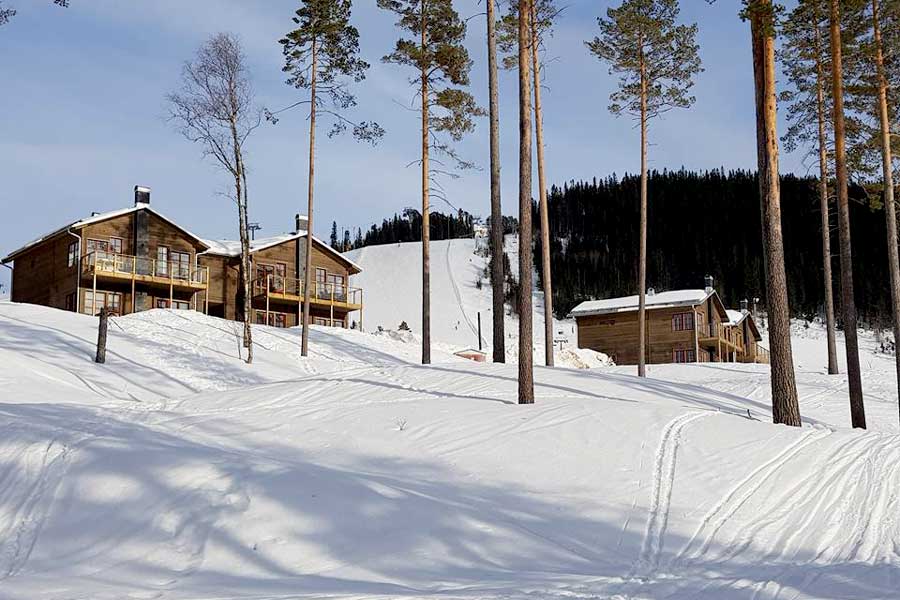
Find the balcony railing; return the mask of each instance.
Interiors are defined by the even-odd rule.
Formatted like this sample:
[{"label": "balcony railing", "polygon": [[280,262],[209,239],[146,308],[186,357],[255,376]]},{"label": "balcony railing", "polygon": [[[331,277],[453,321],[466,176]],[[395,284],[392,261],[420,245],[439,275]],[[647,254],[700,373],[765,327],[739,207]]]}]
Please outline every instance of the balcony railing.
[{"label": "balcony railing", "polygon": [[719,340],[724,341],[737,348],[742,349],[741,341],[737,332],[731,327],[727,326],[722,323],[714,322],[710,323],[697,324],[696,328],[699,340]]},{"label": "balcony railing", "polygon": [[209,268],[188,263],[168,261],[160,261],[155,259],[103,252],[99,252],[91,252],[81,258],[81,270],[84,275],[109,275],[126,279],[148,279],[163,283],[204,287],[209,284]]},{"label": "balcony railing", "polygon": [[[264,296],[300,301],[305,298],[304,294],[305,282],[301,279],[290,278],[274,275],[269,275],[265,278],[258,278],[253,283],[253,293],[254,297]],[[362,289],[334,283],[314,282],[311,291],[310,301],[321,304],[340,305],[346,305],[350,307],[361,307],[363,302]]]}]

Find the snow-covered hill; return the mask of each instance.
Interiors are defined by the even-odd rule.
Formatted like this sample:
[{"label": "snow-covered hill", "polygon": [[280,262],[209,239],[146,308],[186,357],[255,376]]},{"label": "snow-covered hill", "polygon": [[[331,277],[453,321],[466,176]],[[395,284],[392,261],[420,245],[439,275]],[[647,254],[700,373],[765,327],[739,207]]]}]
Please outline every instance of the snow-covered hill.
[{"label": "snow-covered hill", "polygon": [[866,378],[870,421],[883,432],[848,431],[844,378],[823,376],[819,366],[799,369],[801,404],[807,425],[799,429],[770,425],[764,365],[690,365],[655,367],[644,381],[622,368],[591,370],[536,368],[536,405],[516,406],[516,365],[477,364],[437,351],[433,367],[418,366],[418,345],[388,336],[313,328],[310,359],[298,358],[298,331],[255,327],[258,348],[253,366],[240,362],[239,333],[232,323],[189,312],[154,311],[115,319],[110,329],[108,363],[92,363],[96,319],[40,307],[0,303],[0,597],[14,599],[424,598],[474,599],[601,598],[633,599],[894,598],[900,585],[900,451],[891,361],[869,356]]},{"label": "snow-covered hill", "polygon": [[[489,259],[476,253],[476,239],[454,239],[431,242],[431,278],[432,340],[446,351],[478,347],[478,314],[481,314],[482,346],[490,355],[492,345],[492,308],[490,280],[482,275],[489,264]],[[369,331],[379,326],[385,329],[397,329],[404,320],[416,335],[421,332],[421,303],[422,287],[421,264],[421,243],[412,242],[362,247],[346,254],[363,268],[363,273],[354,277],[353,285],[363,287],[365,295],[364,323]],[[557,339],[563,341],[562,348],[556,348],[556,363],[565,366],[585,368],[606,366],[608,361],[604,355],[588,350],[576,350],[574,321],[554,321],[554,331]],[[534,354],[536,363],[544,364],[543,327],[543,293],[534,292]],[[518,353],[518,318],[508,313],[505,318],[507,361],[516,361]],[[511,263],[515,265],[518,257],[515,236],[507,236],[506,245]],[[479,289],[477,283],[480,279],[483,284]]]}]

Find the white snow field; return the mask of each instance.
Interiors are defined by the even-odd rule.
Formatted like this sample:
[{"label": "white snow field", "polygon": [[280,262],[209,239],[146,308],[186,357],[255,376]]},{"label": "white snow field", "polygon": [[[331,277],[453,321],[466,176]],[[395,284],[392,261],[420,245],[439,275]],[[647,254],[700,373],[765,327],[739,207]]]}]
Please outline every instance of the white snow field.
[{"label": "white snow field", "polygon": [[[469,238],[437,241],[431,242],[431,268],[432,340],[445,350],[452,351],[478,347],[478,330],[477,313],[481,312],[482,346],[490,357],[492,350],[492,300],[489,278],[484,278],[482,289],[476,288],[476,281],[490,260],[475,253],[476,240]],[[375,330],[378,326],[394,331],[404,319],[414,335],[421,334],[421,242],[367,246],[345,254],[362,267],[363,272],[353,277],[351,285],[363,288],[365,304],[364,324],[367,330]],[[565,340],[562,349],[555,348],[555,362],[560,365],[581,368],[608,367],[608,356],[589,350],[580,350],[575,347],[575,320],[554,321],[554,335]],[[543,332],[544,328],[543,294],[537,291],[533,295],[534,360],[542,365],[544,360]],[[518,360],[518,318],[510,315],[508,308],[505,320],[507,362]],[[504,243],[512,266],[518,262],[517,237],[509,235]]]},{"label": "white snow field", "polygon": [[[635,378],[632,367],[535,369],[536,404],[516,406],[516,364],[477,364],[449,354],[461,340],[439,337],[432,367],[417,365],[420,349],[413,335],[312,328],[310,358],[299,358],[299,331],[255,326],[255,364],[241,363],[239,325],[188,311],[151,311],[112,320],[106,365],[93,363],[97,319],[43,307],[0,302],[0,598],[12,600],[159,598],[176,600],[441,598],[450,600],[849,599],[900,598],[900,441],[893,358],[874,354],[872,336],[861,338],[869,432],[849,430],[845,376],[825,376],[823,331],[798,325],[794,339],[803,428],[771,425],[766,365],[652,365],[648,379]],[[387,327],[404,318],[413,328],[418,302],[400,287],[376,291],[367,283],[367,306],[377,293],[393,294],[397,312],[383,316]],[[481,302],[461,292],[465,307]]]}]

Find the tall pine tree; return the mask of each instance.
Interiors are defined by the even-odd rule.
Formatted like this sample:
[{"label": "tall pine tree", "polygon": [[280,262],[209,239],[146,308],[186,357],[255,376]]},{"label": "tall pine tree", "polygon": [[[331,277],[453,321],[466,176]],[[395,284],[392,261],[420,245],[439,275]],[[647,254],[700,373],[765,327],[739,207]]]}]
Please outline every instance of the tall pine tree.
[{"label": "tall pine tree", "polygon": [[609,64],[610,74],[619,75],[618,90],[611,94],[610,110],[614,115],[628,114],[637,118],[640,126],[640,153],[641,157],[639,271],[638,280],[639,310],[638,314],[639,348],[638,374],[645,377],[646,347],[646,273],[647,269],[648,151],[647,127],[648,121],[673,108],[688,108],[696,99],[688,93],[694,84],[694,77],[702,71],[696,40],[697,25],[678,25],[679,6],[677,0],[626,0],[617,8],[608,8],[606,18],[599,18],[600,35],[586,43],[592,53]]},{"label": "tall pine tree", "polygon": [[[308,91],[308,96],[290,107],[308,106],[309,128],[308,181],[307,196],[307,229],[305,259],[303,278],[303,311],[301,345],[301,356],[308,356],[308,335],[310,316],[310,291],[313,285],[313,276],[311,263],[313,243],[314,190],[316,125],[319,114],[333,118],[334,124],[329,136],[343,131],[350,125],[353,129],[353,135],[358,139],[374,142],[384,134],[378,123],[354,123],[344,116],[344,111],[356,105],[355,96],[347,90],[350,81],[361,82],[369,65],[359,57],[359,35],[357,29],[350,24],[351,0],[302,0],[291,21],[298,26],[280,40],[285,58],[284,71],[289,74],[286,83],[296,88]],[[332,247],[338,247],[335,225],[332,231]],[[276,118],[270,112],[270,119]]]},{"label": "tall pine tree", "polygon": [[829,166],[831,153],[829,149],[830,130],[828,119],[832,104],[830,86],[830,53],[827,46],[827,11],[826,0],[802,0],[790,14],[783,25],[784,41],[781,53],[783,68],[791,87],[781,94],[788,106],[786,115],[790,126],[782,138],[789,153],[803,147],[807,154],[816,158],[819,168],[819,197],[825,302],[824,307],[829,374],[838,374],[833,291],[829,189]]},{"label": "tall pine tree", "polygon": [[421,131],[422,261],[422,364],[431,363],[430,344],[430,210],[431,184],[434,173],[429,166],[432,150],[454,160],[459,168],[472,166],[459,158],[451,145],[474,129],[473,117],[483,114],[470,93],[463,88],[469,84],[469,73],[472,63],[464,44],[466,27],[453,6],[451,0],[378,0],[378,7],[398,15],[397,27],[411,35],[397,41],[393,52],[383,58],[384,62],[410,67],[415,71],[409,82],[418,88]]}]

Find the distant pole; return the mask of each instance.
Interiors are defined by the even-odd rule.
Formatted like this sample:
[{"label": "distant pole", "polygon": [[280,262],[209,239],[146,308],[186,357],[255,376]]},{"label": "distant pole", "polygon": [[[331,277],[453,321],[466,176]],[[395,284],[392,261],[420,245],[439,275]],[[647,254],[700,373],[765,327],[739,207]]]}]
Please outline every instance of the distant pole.
[{"label": "distant pole", "polygon": [[481,315],[480,310],[477,314],[478,334],[478,348],[480,352],[482,349],[482,343],[481,320]]},{"label": "distant pole", "polygon": [[99,325],[97,347],[95,362],[101,364],[105,364],[108,326],[108,311],[105,306],[101,308],[99,315]]}]

